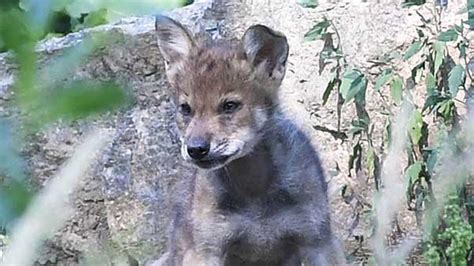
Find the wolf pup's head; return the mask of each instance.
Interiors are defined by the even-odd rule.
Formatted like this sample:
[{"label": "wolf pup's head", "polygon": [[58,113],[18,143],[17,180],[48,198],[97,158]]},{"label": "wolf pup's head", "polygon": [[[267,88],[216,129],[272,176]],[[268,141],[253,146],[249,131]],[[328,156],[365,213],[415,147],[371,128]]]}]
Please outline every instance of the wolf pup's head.
[{"label": "wolf pup's head", "polygon": [[181,134],[182,145],[181,152],[185,159],[204,169],[217,169],[234,160],[250,153],[261,138],[268,119],[276,103],[277,91],[285,74],[288,51],[288,44],[285,36],[262,25],[255,25],[249,28],[239,42],[232,44],[195,40],[182,25],[165,16],[158,16],[155,24],[159,47],[165,61],[167,77],[173,89],[178,110],[177,121]]}]

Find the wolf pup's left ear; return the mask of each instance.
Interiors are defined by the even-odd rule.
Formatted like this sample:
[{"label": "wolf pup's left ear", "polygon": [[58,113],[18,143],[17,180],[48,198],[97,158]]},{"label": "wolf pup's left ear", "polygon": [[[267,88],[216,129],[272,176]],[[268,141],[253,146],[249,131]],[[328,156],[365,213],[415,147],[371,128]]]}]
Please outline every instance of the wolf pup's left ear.
[{"label": "wolf pup's left ear", "polygon": [[281,81],[284,76],[286,68],[286,63],[288,56],[289,46],[286,37],[282,34],[275,31],[263,25],[255,25],[248,28],[242,39],[243,44],[247,57],[257,69],[257,71],[263,71],[267,77]]},{"label": "wolf pup's left ear", "polygon": [[177,61],[186,57],[194,46],[194,42],[192,38],[188,32],[181,24],[166,16],[158,15],[155,19],[155,27],[157,35],[159,48],[164,58],[169,65]]}]

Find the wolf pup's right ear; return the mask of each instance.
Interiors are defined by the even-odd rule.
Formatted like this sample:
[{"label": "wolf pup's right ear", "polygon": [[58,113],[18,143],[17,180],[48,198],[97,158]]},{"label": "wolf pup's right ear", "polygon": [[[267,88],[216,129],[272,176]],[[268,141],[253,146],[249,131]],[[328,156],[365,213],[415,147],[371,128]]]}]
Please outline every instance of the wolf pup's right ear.
[{"label": "wolf pup's right ear", "polygon": [[191,36],[185,28],[181,24],[170,18],[162,15],[158,15],[155,19],[155,27],[157,35],[158,43],[159,48],[162,54],[168,65],[186,57],[194,46],[194,42]]},{"label": "wolf pup's right ear", "polygon": [[242,39],[243,46],[248,59],[256,68],[258,72],[275,81],[279,82],[283,79],[286,69],[286,62],[288,57],[289,47],[286,37],[282,34],[275,31],[263,25],[254,25],[247,29]]}]

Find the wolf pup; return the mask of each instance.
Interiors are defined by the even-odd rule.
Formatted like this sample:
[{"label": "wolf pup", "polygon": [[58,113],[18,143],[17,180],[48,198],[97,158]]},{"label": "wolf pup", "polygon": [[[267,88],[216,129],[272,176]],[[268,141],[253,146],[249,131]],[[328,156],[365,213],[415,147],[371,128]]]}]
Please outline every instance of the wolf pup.
[{"label": "wolf pup", "polygon": [[219,42],[193,38],[182,25],[168,17],[158,16],[155,24],[159,47],[165,61],[167,77],[171,86],[178,111],[176,117],[182,140],[181,153],[185,160],[197,167],[194,175],[184,179],[176,199],[167,252],[154,265],[343,265],[343,254],[331,230],[326,184],[320,160],[307,137],[288,119],[279,110],[277,96],[279,88],[285,73],[289,47],[285,36],[262,25],[255,25],[249,28],[239,42]]}]

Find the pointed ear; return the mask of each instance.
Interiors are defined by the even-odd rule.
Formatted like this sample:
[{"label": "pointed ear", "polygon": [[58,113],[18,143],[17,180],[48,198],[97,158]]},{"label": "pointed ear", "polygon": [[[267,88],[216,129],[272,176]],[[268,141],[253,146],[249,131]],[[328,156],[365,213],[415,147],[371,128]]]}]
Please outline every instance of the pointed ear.
[{"label": "pointed ear", "polygon": [[263,71],[268,77],[276,79],[282,79],[285,73],[289,47],[286,37],[282,34],[278,33],[267,27],[262,25],[255,25],[248,28],[242,39],[243,44],[247,57],[256,68],[257,66],[257,71]]},{"label": "pointed ear", "polygon": [[171,64],[187,56],[194,45],[194,41],[188,32],[181,24],[166,16],[158,15],[155,20],[155,27],[157,35],[159,48],[163,56],[167,63]]}]

